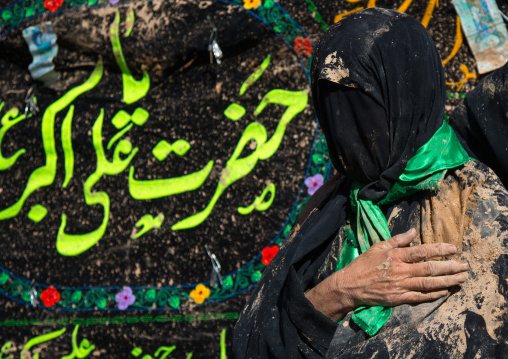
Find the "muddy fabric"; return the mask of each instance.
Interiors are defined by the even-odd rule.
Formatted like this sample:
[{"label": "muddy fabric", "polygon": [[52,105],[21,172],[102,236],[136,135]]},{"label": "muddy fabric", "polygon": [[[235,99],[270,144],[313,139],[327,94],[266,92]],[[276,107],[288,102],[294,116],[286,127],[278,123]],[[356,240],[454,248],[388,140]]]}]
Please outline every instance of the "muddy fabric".
[{"label": "muddy fabric", "polygon": [[326,137],[331,159],[336,169],[348,177],[366,185],[358,194],[361,199],[377,201],[384,197],[418,149],[432,137],[443,121],[445,98],[445,85],[444,72],[439,55],[431,37],[424,27],[412,17],[392,10],[373,8],[357,12],[331,27],[321,38],[316,47],[311,71],[313,100],[318,117]]},{"label": "muddy fabric", "polygon": [[508,314],[507,309],[508,287],[506,280],[508,268],[508,193],[492,170],[478,162],[469,162],[458,169],[449,170],[438,191],[422,191],[391,206],[382,206],[392,235],[402,234],[411,228],[418,229],[414,244],[446,242],[455,244],[460,250],[455,259],[467,260],[470,264],[469,279],[460,287],[453,288],[449,296],[440,300],[413,306],[405,305],[394,307],[392,316],[376,336],[370,338],[351,321],[351,313],[338,325],[319,313],[304,296],[305,292],[333,273],[339,251],[345,238],[343,227],[333,233],[325,223],[339,218],[348,207],[345,194],[349,192],[350,182],[344,178],[335,180],[335,191],[330,194],[324,204],[315,208],[301,227],[297,228],[270,265],[249,301],[235,329],[233,347],[235,358],[397,358],[420,357],[426,352],[437,358],[500,357],[508,350]]},{"label": "muddy fabric", "polygon": [[[462,286],[451,289],[451,295],[436,301],[412,306],[404,305],[394,307],[391,318],[374,338],[368,338],[351,320],[350,313],[337,328],[325,358],[395,358],[424,357],[443,358],[471,358],[476,357],[501,358],[508,349],[508,333],[507,310],[508,288],[506,281],[508,254],[508,196],[499,179],[490,169],[477,162],[469,162],[459,169],[449,170],[437,193],[426,191],[412,197],[410,201],[402,202],[388,211],[388,221],[393,236],[413,228],[417,229],[417,236],[413,244],[446,242],[455,244],[460,252],[453,258],[470,262],[469,278]],[[342,242],[344,237],[342,229],[335,241]]]},{"label": "muddy fabric", "polygon": [[508,187],[508,62],[506,65],[484,78],[475,89],[467,93],[466,98],[450,115],[450,124],[454,128],[462,143],[470,155],[491,167],[501,179],[504,185]]}]

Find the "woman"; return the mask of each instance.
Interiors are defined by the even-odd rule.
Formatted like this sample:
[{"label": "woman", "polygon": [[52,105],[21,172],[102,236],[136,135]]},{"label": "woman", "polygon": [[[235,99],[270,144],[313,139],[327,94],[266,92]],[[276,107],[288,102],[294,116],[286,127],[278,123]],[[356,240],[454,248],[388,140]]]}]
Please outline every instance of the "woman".
[{"label": "woman", "polygon": [[438,53],[427,31],[414,19],[399,12],[374,8],[355,13],[330,28],[316,46],[312,68],[312,91],[315,108],[327,140],[333,165],[340,174],[326,184],[313,196],[311,207],[264,273],[241,316],[234,333],[233,350],[236,358],[339,358],[362,357],[389,358],[426,357],[447,358],[500,357],[508,352],[507,301],[508,194],[495,174],[481,163],[470,158],[447,123],[443,122],[445,98],[444,73]]}]

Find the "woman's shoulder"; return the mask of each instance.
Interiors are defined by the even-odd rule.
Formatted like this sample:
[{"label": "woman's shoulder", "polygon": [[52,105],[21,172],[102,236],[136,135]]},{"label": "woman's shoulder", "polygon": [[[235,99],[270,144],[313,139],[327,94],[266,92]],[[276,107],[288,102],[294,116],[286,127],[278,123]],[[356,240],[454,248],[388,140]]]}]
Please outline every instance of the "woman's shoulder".
[{"label": "woman's shoulder", "polygon": [[482,163],[475,161],[470,161],[461,166],[447,171],[438,191],[434,192],[428,192],[425,197],[421,215],[422,221],[422,243],[429,243],[444,242],[454,244],[460,249],[470,233],[484,230],[494,222],[501,223],[503,228],[508,230],[508,206],[508,193],[495,173]]},{"label": "woman's shoulder", "polygon": [[[458,239],[463,241],[464,248],[469,248],[476,257],[484,255],[487,262],[493,259],[493,252],[498,255],[507,254],[508,248],[508,192],[494,171],[479,161],[471,161],[458,168],[449,172],[443,181],[437,197],[433,204],[433,208],[439,208],[436,202],[440,202],[442,207],[447,209],[454,208],[457,215],[454,218],[459,220],[457,224],[462,230]],[[446,217],[441,216],[441,221]],[[448,227],[454,224],[448,223]]]},{"label": "woman's shoulder", "polygon": [[440,187],[440,191],[454,185],[460,190],[470,192],[471,195],[477,196],[479,190],[484,195],[490,192],[491,195],[500,196],[504,201],[508,201],[508,192],[497,175],[495,174],[493,170],[484,164],[476,160],[466,162],[464,165],[448,171]]}]

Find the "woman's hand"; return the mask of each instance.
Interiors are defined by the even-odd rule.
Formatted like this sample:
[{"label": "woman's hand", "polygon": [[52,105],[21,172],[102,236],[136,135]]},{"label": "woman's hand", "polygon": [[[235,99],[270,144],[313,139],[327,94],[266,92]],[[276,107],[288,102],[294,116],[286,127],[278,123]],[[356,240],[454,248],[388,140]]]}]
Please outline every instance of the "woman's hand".
[{"label": "woman's hand", "polygon": [[374,244],[370,249],[356,258],[346,267],[330,276],[306,293],[306,297],[311,301],[315,308],[334,321],[340,320],[350,311],[362,305],[379,306],[394,306],[435,300],[448,294],[447,288],[463,283],[466,279],[466,273],[469,267],[467,263],[453,260],[445,261],[422,261],[435,257],[454,255],[458,249],[454,246],[446,243],[426,244],[408,247],[416,235],[416,231],[412,229],[406,233],[395,236],[386,241]]}]

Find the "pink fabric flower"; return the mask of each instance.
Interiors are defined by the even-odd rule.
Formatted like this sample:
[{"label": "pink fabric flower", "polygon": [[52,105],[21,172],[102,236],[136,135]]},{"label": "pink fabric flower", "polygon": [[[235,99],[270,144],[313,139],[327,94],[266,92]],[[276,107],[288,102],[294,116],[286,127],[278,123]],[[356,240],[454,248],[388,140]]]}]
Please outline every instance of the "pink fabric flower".
[{"label": "pink fabric flower", "polygon": [[307,186],[308,190],[308,194],[312,196],[323,184],[324,180],[322,174],[318,174],[309,177],[305,180],[304,184]]},{"label": "pink fabric flower", "polygon": [[134,296],[131,288],[129,287],[124,287],[123,290],[115,295],[115,300],[118,304],[118,308],[122,310],[126,309],[135,302],[135,296]]}]

